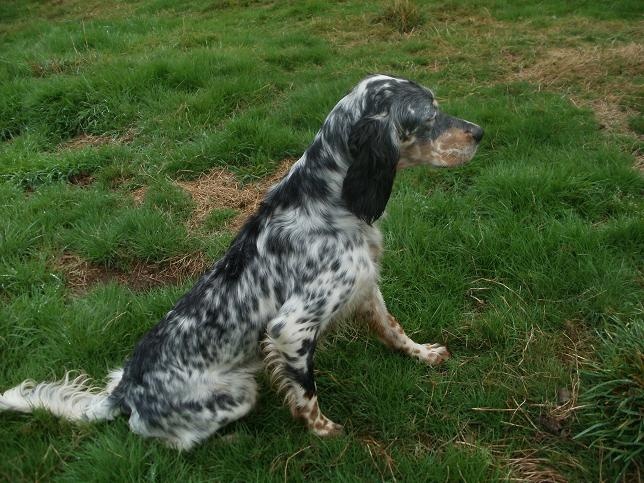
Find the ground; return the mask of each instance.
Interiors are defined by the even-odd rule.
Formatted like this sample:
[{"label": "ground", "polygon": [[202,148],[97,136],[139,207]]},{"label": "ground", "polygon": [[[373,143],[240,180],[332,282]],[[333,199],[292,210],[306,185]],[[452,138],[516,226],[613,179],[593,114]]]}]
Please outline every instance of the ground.
[{"label": "ground", "polygon": [[439,368],[429,368],[384,348],[358,324],[350,321],[327,338],[316,356],[318,389],[324,413],[346,426],[345,436],[320,440],[297,424],[263,377],[258,409],[190,453],[181,454],[129,433],[125,419],[92,426],[74,425],[45,414],[0,414],[0,480],[50,480],[285,481],[306,478],[347,481],[636,481],[641,478],[644,438],[642,421],[644,352],[642,254],[644,243],[642,157],[643,8],[640,1],[516,1],[273,2],[269,1],[59,0],[46,2],[2,1],[0,10],[0,389],[29,378],[50,379],[79,368],[99,381],[128,357],[136,340],[160,318],[208,265],[224,252],[234,232],[267,188],[304,150],[333,104],[366,73],[381,72],[412,78],[434,89],[444,110],[482,125],[487,133],[473,163],[450,172],[416,168],[399,174],[382,228],[385,235],[382,288],[391,311],[416,340],[446,343],[454,357]]}]

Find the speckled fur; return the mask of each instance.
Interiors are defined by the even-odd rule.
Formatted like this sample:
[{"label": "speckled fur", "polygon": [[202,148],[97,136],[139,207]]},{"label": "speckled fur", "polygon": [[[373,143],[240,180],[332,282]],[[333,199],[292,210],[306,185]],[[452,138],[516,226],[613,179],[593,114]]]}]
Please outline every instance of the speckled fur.
[{"label": "speckled fur", "polygon": [[334,107],[308,149],[281,181],[270,190],[256,213],[247,221],[225,254],[137,345],[123,369],[113,373],[108,388],[95,392],[81,379],[39,384],[27,381],[0,395],[0,409],[28,412],[41,406],[65,418],[76,420],[110,419],[121,413],[128,415],[131,429],[142,436],[159,438],[178,449],[187,449],[251,410],[256,400],[255,372],[264,364],[285,396],[294,417],[303,419],[312,432],[324,436],[340,433],[342,427],[324,416],[318,404],[313,365],[316,342],[332,321],[353,313],[363,318],[385,344],[432,365],[448,357],[447,349],[436,344],[418,344],[410,339],[386,308],[378,284],[382,237],[374,222],[384,213],[397,168],[419,164],[450,166],[470,160],[483,133],[479,126],[441,114],[431,91],[410,81],[376,74],[363,80]]}]

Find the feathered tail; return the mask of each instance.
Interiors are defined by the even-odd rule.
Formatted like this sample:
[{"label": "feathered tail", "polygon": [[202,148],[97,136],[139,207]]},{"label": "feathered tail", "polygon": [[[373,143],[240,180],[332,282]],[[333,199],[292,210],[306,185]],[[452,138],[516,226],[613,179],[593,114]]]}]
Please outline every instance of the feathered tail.
[{"label": "feathered tail", "polygon": [[89,386],[90,379],[86,376],[81,375],[71,379],[68,372],[61,381],[46,383],[36,383],[29,379],[0,395],[0,411],[16,411],[29,413],[38,408],[43,408],[60,417],[74,421],[95,421],[112,419],[120,413],[119,406],[111,399],[110,395],[122,378],[123,370],[119,369],[108,373],[109,382],[104,389]]}]

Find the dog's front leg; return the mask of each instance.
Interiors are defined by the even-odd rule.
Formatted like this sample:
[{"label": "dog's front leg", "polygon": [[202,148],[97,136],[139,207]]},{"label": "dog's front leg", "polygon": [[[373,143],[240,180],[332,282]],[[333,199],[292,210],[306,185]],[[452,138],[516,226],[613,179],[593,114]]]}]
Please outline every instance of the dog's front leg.
[{"label": "dog's front leg", "polygon": [[290,300],[283,306],[278,315],[268,324],[265,348],[267,367],[279,390],[284,390],[292,414],[295,418],[303,419],[310,430],[318,436],[330,436],[338,434],[342,431],[342,427],[324,416],[319,407],[316,386],[314,378],[313,357],[320,330],[320,316],[312,314],[301,301]]},{"label": "dog's front leg", "polygon": [[393,349],[401,351],[428,364],[435,365],[449,358],[450,354],[445,347],[438,344],[418,344],[408,337],[394,316],[389,313],[386,307],[381,293],[378,287],[375,285],[369,297],[364,302],[359,309],[358,316],[366,320],[370,328],[384,344]]}]

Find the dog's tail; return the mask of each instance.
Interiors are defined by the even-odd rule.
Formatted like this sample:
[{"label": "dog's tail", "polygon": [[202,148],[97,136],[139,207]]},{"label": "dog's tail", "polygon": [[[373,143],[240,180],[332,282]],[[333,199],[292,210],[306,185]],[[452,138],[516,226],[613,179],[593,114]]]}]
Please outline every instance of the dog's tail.
[{"label": "dog's tail", "polygon": [[73,421],[95,421],[112,419],[120,413],[120,408],[118,402],[110,396],[122,378],[123,370],[119,369],[111,372],[108,376],[109,382],[106,387],[102,389],[90,386],[89,377],[82,375],[72,378],[68,372],[62,380],[55,382],[36,383],[31,380],[27,380],[0,395],[0,411],[15,411],[30,413],[35,409],[40,408],[45,409],[58,416]]}]

